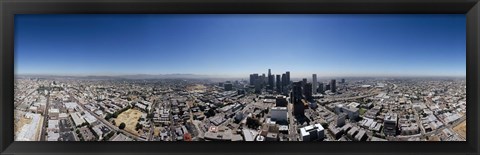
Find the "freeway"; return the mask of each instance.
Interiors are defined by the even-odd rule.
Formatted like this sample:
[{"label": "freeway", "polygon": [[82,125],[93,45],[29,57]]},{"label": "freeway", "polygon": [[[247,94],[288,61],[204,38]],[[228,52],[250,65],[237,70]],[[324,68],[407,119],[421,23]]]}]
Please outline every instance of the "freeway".
[{"label": "freeway", "polygon": [[378,94],[372,93],[374,94],[370,94],[361,96],[350,97],[338,98],[334,98],[330,101],[334,102],[339,101],[343,101],[354,100],[363,98],[372,96],[377,95],[379,94],[377,93]]},{"label": "freeway", "polygon": [[374,91],[378,89],[373,88],[368,91],[368,92],[372,94],[369,94],[360,96],[344,97],[340,98],[330,97],[328,98],[332,101],[330,102],[345,101],[354,100],[363,98],[377,95],[380,93],[378,91]]}]

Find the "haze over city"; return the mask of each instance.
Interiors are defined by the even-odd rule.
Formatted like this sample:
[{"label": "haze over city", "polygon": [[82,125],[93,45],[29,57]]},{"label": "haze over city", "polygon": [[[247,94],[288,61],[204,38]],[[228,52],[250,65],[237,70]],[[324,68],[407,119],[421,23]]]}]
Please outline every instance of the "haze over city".
[{"label": "haze over city", "polygon": [[185,141],[295,141],[314,142],[349,141],[466,141],[466,64],[465,15],[459,15],[15,15],[15,34],[14,131],[15,141]]},{"label": "haze over city", "polygon": [[188,74],[245,78],[252,72],[264,72],[265,68],[270,68],[274,71],[292,71],[292,78],[300,78],[315,73],[321,77],[328,76],[466,76],[465,19],[464,15],[17,15],[15,23],[15,74],[82,75]]}]

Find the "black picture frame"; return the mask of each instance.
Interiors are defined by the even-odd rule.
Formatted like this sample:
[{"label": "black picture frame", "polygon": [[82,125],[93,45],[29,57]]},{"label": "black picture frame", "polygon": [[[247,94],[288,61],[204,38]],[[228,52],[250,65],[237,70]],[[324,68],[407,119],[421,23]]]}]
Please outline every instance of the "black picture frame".
[{"label": "black picture frame", "polygon": [[[0,81],[1,93],[0,118],[1,122],[0,135],[0,152],[7,154],[62,154],[71,153],[84,154],[88,153],[135,154],[143,153],[168,154],[176,153],[181,154],[249,154],[253,153],[272,154],[353,154],[357,153],[368,154],[378,153],[387,154],[407,153],[428,154],[478,154],[480,146],[478,132],[480,128],[479,117],[479,76],[478,68],[479,54],[480,5],[478,0],[255,0],[242,1],[230,0],[47,0],[43,1],[31,0],[4,0],[0,2],[1,20],[1,30]],[[15,142],[13,132],[14,64],[14,18],[16,14],[133,14],[168,14],[172,13],[179,14],[313,14],[466,14],[467,84],[467,142],[321,142],[317,143],[285,142],[264,143],[250,142],[195,142],[191,143],[187,142]]]}]

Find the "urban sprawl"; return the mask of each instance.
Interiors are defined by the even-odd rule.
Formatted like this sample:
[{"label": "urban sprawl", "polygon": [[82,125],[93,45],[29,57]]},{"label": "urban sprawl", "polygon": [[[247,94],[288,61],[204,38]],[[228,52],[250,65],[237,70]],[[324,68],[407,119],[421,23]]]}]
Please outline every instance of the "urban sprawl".
[{"label": "urban sprawl", "polygon": [[269,69],[267,74],[250,74],[249,78],[219,82],[208,79],[180,78],[153,79],[49,77],[17,76],[15,83],[15,141],[21,141],[465,141],[466,129],[466,85],[465,78],[358,78],[318,79],[316,73],[310,78],[290,79],[290,72],[273,75]]}]

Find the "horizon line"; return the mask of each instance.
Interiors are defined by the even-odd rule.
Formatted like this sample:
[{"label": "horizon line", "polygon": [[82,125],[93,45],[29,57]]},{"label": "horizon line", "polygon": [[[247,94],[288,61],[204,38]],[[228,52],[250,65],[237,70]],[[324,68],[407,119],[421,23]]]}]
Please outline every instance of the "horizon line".
[{"label": "horizon line", "polygon": [[[156,76],[183,75],[202,76],[210,78],[215,78],[215,76],[219,76],[216,78],[249,78],[249,74],[263,74],[261,73],[251,73],[243,76],[234,75],[214,74],[206,74],[184,73],[177,73],[155,74],[140,73],[122,74],[66,74],[58,73],[60,74],[42,73],[23,73],[19,74],[13,74],[16,76],[66,76],[77,77],[100,76],[114,77],[129,76]],[[311,75],[316,74],[318,78],[319,77],[347,77],[345,78],[352,77],[459,77],[466,78],[466,75],[396,75],[392,74],[382,75],[335,75],[321,76],[321,74],[316,73],[312,73],[307,76],[291,76],[291,78],[312,78]],[[271,74],[274,75],[280,75],[278,74]]]}]

